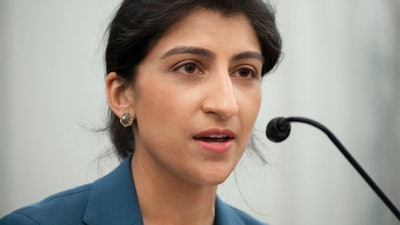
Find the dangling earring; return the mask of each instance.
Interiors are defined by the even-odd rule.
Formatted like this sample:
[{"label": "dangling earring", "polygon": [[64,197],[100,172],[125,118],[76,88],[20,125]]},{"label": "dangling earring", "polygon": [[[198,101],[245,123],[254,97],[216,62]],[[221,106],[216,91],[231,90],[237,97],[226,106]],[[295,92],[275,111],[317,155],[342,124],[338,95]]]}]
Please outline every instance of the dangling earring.
[{"label": "dangling earring", "polygon": [[123,113],[123,114],[120,119],[120,122],[122,126],[127,127],[131,126],[133,123],[134,118],[133,117],[130,112],[127,112]]}]

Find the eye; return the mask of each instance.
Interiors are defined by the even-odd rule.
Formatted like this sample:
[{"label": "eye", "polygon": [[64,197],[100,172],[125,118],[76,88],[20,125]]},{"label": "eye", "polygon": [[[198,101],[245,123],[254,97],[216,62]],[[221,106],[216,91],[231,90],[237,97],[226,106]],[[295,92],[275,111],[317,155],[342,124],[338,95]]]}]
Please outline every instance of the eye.
[{"label": "eye", "polygon": [[232,76],[236,77],[247,78],[257,78],[259,77],[258,74],[255,69],[254,69],[247,67],[241,67],[234,71],[234,72]]},{"label": "eye", "polygon": [[249,77],[247,76],[252,75],[252,71],[248,70],[250,69],[244,68],[240,68],[238,71],[239,76],[244,77]]},{"label": "eye", "polygon": [[202,73],[199,70],[198,65],[197,67],[196,63],[190,62],[186,62],[188,63],[184,63],[180,65],[176,68],[176,72],[177,71],[184,74],[189,74]]}]

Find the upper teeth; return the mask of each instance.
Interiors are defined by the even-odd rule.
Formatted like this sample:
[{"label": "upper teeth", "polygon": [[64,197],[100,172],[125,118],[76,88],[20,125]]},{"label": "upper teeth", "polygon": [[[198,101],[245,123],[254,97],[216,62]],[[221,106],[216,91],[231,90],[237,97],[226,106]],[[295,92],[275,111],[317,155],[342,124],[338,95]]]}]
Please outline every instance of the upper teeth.
[{"label": "upper teeth", "polygon": [[222,138],[227,137],[227,135],[219,134],[210,134],[212,135],[207,135],[207,137],[212,138]]}]

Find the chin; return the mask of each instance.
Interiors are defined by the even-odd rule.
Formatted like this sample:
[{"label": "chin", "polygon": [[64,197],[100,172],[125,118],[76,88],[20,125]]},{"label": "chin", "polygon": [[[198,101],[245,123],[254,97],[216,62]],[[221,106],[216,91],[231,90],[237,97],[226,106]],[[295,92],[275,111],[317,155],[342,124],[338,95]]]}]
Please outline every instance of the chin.
[{"label": "chin", "polygon": [[231,174],[232,170],[228,169],[222,170],[215,169],[215,170],[208,172],[210,173],[202,174],[201,180],[201,184],[207,186],[215,186],[220,184],[226,181],[226,180],[229,176]]}]

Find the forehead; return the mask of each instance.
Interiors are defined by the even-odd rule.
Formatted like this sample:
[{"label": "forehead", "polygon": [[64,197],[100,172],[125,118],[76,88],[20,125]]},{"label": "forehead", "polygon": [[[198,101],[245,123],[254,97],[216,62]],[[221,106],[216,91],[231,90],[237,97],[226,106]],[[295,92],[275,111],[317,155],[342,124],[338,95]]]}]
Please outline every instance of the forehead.
[{"label": "forehead", "polygon": [[173,29],[182,26],[189,23],[192,24],[201,24],[202,22],[206,22],[211,16],[213,19],[222,20],[228,20],[231,22],[237,21],[241,23],[244,21],[251,23],[250,22],[245,14],[240,12],[226,13],[224,13],[218,10],[214,9],[209,9],[200,7],[198,8],[193,10],[184,15],[173,24],[170,29]]},{"label": "forehead", "polygon": [[222,47],[227,47],[232,50],[248,50],[261,52],[260,45],[256,33],[249,20],[244,14],[240,13],[225,15],[218,11],[201,8],[199,8],[184,16],[169,28],[165,34],[156,42],[153,48],[169,48],[172,46],[180,45],[187,46],[197,46],[206,47],[210,49],[222,49]]}]

